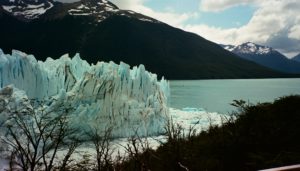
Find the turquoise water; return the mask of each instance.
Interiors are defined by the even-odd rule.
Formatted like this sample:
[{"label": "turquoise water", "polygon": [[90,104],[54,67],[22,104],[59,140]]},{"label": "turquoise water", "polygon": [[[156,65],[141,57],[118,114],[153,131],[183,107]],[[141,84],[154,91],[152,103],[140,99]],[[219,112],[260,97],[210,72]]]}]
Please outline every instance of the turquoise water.
[{"label": "turquoise water", "polygon": [[226,114],[236,109],[229,104],[235,99],[242,99],[251,103],[266,102],[270,102],[279,97],[295,94],[300,94],[300,79],[237,79],[235,80],[206,80],[184,81],[170,81],[171,95],[171,99],[170,103],[171,107],[181,109],[187,107],[202,108],[207,111],[212,112],[216,112]]}]

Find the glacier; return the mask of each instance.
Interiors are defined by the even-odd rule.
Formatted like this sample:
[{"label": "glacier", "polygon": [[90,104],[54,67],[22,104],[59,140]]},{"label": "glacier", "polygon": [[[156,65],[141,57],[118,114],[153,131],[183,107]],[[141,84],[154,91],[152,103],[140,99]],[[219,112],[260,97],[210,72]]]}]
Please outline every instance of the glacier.
[{"label": "glacier", "polygon": [[[68,55],[64,55],[58,59],[47,58],[47,61],[37,61],[34,56],[15,50],[11,54],[4,54],[0,48],[0,120],[4,121],[8,114],[5,109],[24,102],[29,99],[41,100],[45,101],[49,104],[48,108],[54,108],[58,104],[69,104],[73,109],[70,119],[70,123],[75,126],[79,126],[83,133],[92,127],[96,127],[102,130],[108,127],[113,127],[112,135],[115,137],[127,137],[135,135],[137,133],[142,136],[158,135],[164,131],[165,122],[169,115],[168,101],[169,97],[169,82],[163,78],[159,81],[156,75],[146,71],[143,65],[131,68],[126,64],[121,62],[119,65],[112,62],[100,62],[91,65],[84,60],[83,61],[77,53],[72,59]],[[4,103],[9,101],[14,103]]]}]

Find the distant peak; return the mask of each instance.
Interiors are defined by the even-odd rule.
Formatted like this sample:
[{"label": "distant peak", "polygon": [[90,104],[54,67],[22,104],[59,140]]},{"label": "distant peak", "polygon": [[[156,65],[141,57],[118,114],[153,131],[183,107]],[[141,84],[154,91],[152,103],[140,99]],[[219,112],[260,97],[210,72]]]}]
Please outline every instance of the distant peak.
[{"label": "distant peak", "polygon": [[58,0],[0,0],[0,9],[6,13],[18,19],[25,21],[30,21],[35,19],[39,19],[40,17],[45,16],[44,18],[48,17],[46,12],[53,8],[52,12],[49,13],[50,17],[57,16],[59,17],[67,15],[78,16],[82,16],[93,17],[95,22],[90,22],[90,24],[96,24],[112,16],[123,16],[140,20],[146,22],[160,23],[160,22],[150,17],[128,10],[123,10],[119,9],[116,5],[111,2],[107,0],[81,0],[76,2],[70,3],[65,3],[55,2]]},{"label": "distant peak", "polygon": [[76,2],[77,5],[73,6],[72,8],[68,10],[69,15],[78,16],[91,16],[95,17],[96,21],[96,22],[100,22],[111,16],[115,15],[124,16],[131,18],[135,18],[143,21],[159,23],[158,21],[150,17],[145,16],[141,14],[139,14],[133,11],[119,9],[117,6],[109,1],[105,0],[81,0],[80,2]]},{"label": "distant peak", "polygon": [[252,42],[247,42],[245,43],[244,43],[235,47],[233,50],[234,51],[239,53],[248,54],[267,54],[272,52],[274,50],[270,47],[256,44]]},{"label": "distant peak", "polygon": [[252,42],[245,42],[247,43],[243,43],[240,45],[238,46],[243,46],[256,47],[261,47],[270,48],[270,49],[272,48],[264,45],[257,44]]},{"label": "distant peak", "polygon": [[252,42],[246,42],[245,44],[248,46],[252,47],[257,46],[257,45]]},{"label": "distant peak", "polygon": [[19,5],[23,6],[34,5],[45,3],[51,3],[55,2],[52,0],[1,0],[0,3],[0,5]]},{"label": "distant peak", "polygon": [[226,45],[220,44],[220,46],[224,48],[224,49],[229,51],[233,51],[236,46],[232,45]]},{"label": "distant peak", "polygon": [[94,16],[98,22],[102,21],[113,14],[118,12],[119,11],[120,11],[118,7],[114,4],[108,1],[104,0],[81,0],[78,4],[71,9],[67,10],[70,15],[77,16]]}]

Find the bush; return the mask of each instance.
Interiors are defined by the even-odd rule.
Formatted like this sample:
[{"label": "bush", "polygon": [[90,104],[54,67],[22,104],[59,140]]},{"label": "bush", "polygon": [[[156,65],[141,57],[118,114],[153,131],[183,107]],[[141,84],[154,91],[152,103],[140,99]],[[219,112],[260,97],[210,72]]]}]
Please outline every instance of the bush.
[{"label": "bush", "polygon": [[271,103],[263,103],[255,105],[248,105],[243,101],[235,101],[234,105],[238,108],[238,112],[233,114],[236,119],[230,119],[221,126],[212,126],[207,130],[197,135],[191,136],[187,139],[178,138],[168,142],[157,149],[149,159],[150,170],[233,170],[255,170],[299,163],[300,159],[300,103],[300,96],[291,96],[278,99]]}]

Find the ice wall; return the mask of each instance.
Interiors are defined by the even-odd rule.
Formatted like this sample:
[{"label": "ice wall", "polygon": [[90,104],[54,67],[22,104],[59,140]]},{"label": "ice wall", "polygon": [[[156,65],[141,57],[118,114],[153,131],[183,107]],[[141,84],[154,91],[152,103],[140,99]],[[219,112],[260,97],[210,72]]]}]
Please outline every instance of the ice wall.
[{"label": "ice wall", "polygon": [[163,79],[158,81],[156,75],[146,71],[143,65],[130,69],[130,66],[124,63],[116,64],[112,62],[108,63],[103,62],[99,62],[95,65],[90,65],[77,54],[71,59],[68,55],[64,55],[59,59],[55,60],[48,58],[45,62],[37,61],[33,56],[17,51],[13,51],[11,55],[5,55],[0,48],[0,89],[10,85],[14,86],[13,91],[22,90],[26,92],[26,96],[31,99],[55,99],[54,103],[69,103],[75,109],[72,113],[71,122],[74,125],[79,125],[86,131],[91,127],[97,127],[101,129],[112,126],[114,130],[112,134],[116,137],[126,137],[134,134],[137,129],[140,135],[154,135],[162,132],[168,112],[167,102],[169,93],[169,83]]}]

